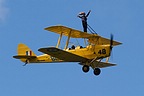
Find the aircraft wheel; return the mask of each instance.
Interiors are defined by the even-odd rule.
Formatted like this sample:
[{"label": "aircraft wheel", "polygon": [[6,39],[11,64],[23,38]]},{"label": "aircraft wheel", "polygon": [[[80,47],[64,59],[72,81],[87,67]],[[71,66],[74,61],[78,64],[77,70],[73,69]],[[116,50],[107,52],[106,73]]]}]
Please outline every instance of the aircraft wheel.
[{"label": "aircraft wheel", "polygon": [[99,68],[95,68],[94,70],[94,74],[97,75],[98,75],[102,72],[101,71]]},{"label": "aircraft wheel", "polygon": [[85,72],[85,73],[89,71],[89,66],[85,65],[82,67],[83,72]]}]

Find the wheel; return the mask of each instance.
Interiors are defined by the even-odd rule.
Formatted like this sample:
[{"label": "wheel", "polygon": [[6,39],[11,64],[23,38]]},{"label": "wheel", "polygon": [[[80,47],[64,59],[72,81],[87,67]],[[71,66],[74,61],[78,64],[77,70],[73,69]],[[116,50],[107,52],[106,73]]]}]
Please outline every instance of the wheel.
[{"label": "wheel", "polygon": [[102,72],[101,71],[99,68],[95,68],[94,70],[94,74],[97,75],[98,75]]},{"label": "wheel", "polygon": [[82,67],[83,72],[85,72],[85,73],[89,71],[89,66],[85,65]]}]

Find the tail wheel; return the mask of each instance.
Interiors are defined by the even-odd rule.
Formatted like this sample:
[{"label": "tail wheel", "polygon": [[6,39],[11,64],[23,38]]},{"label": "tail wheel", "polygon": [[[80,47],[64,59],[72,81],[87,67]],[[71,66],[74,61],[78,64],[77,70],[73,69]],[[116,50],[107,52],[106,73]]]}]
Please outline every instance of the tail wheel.
[{"label": "tail wheel", "polygon": [[89,71],[89,66],[85,65],[82,67],[83,72],[85,72],[85,73]]},{"label": "tail wheel", "polygon": [[102,72],[101,71],[99,68],[95,68],[94,70],[94,74],[97,75],[98,75]]}]

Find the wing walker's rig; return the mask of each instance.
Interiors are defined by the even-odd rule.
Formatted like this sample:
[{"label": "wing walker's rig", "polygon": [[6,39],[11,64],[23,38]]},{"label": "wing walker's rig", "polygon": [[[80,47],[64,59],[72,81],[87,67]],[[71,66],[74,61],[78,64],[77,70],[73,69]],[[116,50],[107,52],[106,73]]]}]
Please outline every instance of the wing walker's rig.
[{"label": "wing walker's rig", "polygon": [[[41,48],[37,50],[45,54],[38,56],[29,48],[24,44],[20,43],[18,46],[17,53],[19,53],[15,56],[13,56],[14,58],[19,59],[26,64],[35,63],[50,63],[55,62],[53,63],[68,62],[77,62],[84,67],[82,67],[83,72],[88,72],[91,66],[91,68],[95,71],[93,71],[95,75],[99,75],[101,72],[100,68],[114,66],[117,64],[108,63],[110,55],[111,57],[111,52],[114,46],[120,45],[121,43],[113,40],[113,35],[111,35],[110,39],[105,38],[100,36],[97,34],[92,34],[73,29],[65,26],[52,26],[45,28],[45,30],[59,34],[58,42],[57,43],[56,47],[51,47]],[[77,47],[73,46],[72,48],[68,48],[70,38],[83,38],[88,41],[88,45],[84,47],[78,46]],[[67,37],[66,43],[64,49],[60,49],[59,47],[63,36],[67,36]],[[102,62],[103,57],[104,58],[106,58],[106,62]]]}]

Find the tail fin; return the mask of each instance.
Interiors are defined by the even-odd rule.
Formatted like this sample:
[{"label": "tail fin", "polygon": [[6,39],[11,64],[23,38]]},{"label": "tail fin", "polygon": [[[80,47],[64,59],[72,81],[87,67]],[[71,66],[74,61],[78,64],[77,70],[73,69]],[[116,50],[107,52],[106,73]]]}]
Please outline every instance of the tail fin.
[{"label": "tail fin", "polygon": [[17,52],[18,55],[33,56],[37,56],[35,54],[29,47],[24,44],[20,43],[19,45],[18,43]]},{"label": "tail fin", "polygon": [[18,59],[19,59],[23,62],[25,62],[30,59],[36,58],[36,54],[27,46],[24,44],[20,43],[19,45],[18,43],[17,51],[17,55],[12,57]]}]

